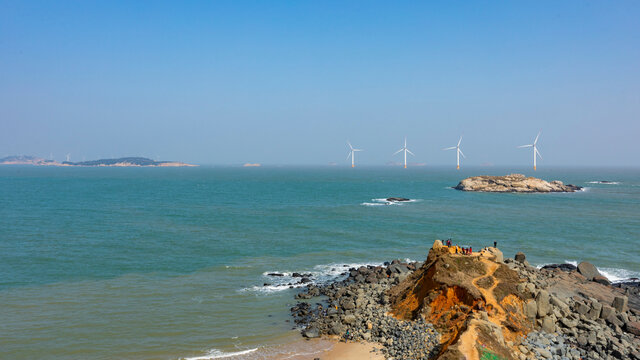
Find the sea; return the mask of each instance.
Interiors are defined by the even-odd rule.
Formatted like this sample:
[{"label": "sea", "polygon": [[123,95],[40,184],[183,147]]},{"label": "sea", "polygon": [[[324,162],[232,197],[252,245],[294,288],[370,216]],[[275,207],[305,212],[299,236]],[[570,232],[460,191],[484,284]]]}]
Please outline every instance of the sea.
[{"label": "sea", "polygon": [[[318,284],[340,279],[348,268],[398,259],[423,261],[435,239],[446,239],[478,249],[496,243],[507,258],[522,250],[531,264],[590,262],[612,281],[640,277],[640,169],[554,168],[544,169],[484,167],[456,169],[432,167],[294,167],[100,168],[5,166],[0,167],[0,359],[272,359],[296,356],[299,335],[288,314],[295,301],[294,296],[300,289],[292,272],[311,273]],[[463,178],[475,175],[502,175],[517,172],[585,187],[577,193],[526,194],[474,193],[451,189]],[[383,200],[390,196],[410,198],[409,202],[394,204]]]}]

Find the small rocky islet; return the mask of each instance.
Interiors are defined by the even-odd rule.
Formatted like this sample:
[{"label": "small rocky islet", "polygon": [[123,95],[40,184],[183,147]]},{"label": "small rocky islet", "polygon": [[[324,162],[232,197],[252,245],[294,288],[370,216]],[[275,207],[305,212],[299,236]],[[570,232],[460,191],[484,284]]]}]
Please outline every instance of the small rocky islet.
[{"label": "small rocky islet", "polygon": [[595,267],[585,261],[577,266],[563,264],[546,266],[540,269],[530,266],[522,252],[511,259],[504,259],[499,249],[489,247],[469,255],[462,255],[456,246],[445,246],[437,239],[423,263],[394,260],[381,266],[365,266],[349,269],[344,280],[322,285],[309,284],[294,297],[300,301],[289,309],[304,338],[330,337],[346,341],[363,341],[380,344],[378,351],[388,359],[611,359],[640,359],[640,297],[637,279],[612,285]]},{"label": "small rocky islet", "polygon": [[527,177],[522,174],[511,174],[503,176],[476,176],[463,179],[454,189],[463,191],[482,192],[495,192],[540,193],[563,192],[574,192],[582,190],[582,187],[570,184],[565,185],[562,181],[556,180],[550,182],[540,179],[532,177]]}]

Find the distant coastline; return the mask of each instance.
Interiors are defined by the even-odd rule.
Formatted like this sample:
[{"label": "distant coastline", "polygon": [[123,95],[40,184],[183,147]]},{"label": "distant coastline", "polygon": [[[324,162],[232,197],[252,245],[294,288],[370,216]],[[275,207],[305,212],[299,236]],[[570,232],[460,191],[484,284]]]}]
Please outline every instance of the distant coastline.
[{"label": "distant coastline", "polygon": [[0,159],[0,165],[22,165],[45,166],[70,166],[93,167],[193,167],[197,165],[173,161],[157,161],[142,157],[128,157],[108,159],[103,159],[78,162],[73,162],[65,161],[61,163],[54,160],[50,160],[31,156],[9,156]]}]

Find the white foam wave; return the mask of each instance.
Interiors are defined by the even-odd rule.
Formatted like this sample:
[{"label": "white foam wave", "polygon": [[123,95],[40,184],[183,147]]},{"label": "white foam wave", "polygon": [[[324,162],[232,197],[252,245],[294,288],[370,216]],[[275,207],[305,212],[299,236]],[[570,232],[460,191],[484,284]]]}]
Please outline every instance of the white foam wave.
[{"label": "white foam wave", "polygon": [[632,278],[640,278],[640,273],[624,269],[610,268],[598,268],[599,272],[604,276],[608,278],[612,282],[620,282]]},{"label": "white foam wave", "polygon": [[[270,293],[282,291],[292,288],[298,288],[305,287],[310,284],[319,285],[330,283],[335,281],[339,281],[347,277],[347,273],[350,268],[358,268],[362,266],[379,266],[383,263],[331,263],[329,264],[323,264],[314,266],[311,270],[301,270],[296,272],[303,275],[310,274],[310,282],[304,283],[300,283],[301,277],[293,277],[294,271],[267,271],[262,274],[262,281],[268,285],[259,286],[258,285],[242,289],[239,291],[247,291],[265,293]],[[283,276],[271,276],[268,274],[280,274]]]},{"label": "white foam wave", "polygon": [[586,183],[593,184],[597,184],[614,185],[619,185],[620,183],[621,182],[613,181],[590,181]]},{"label": "white foam wave", "polygon": [[208,351],[206,355],[202,356],[192,357],[187,357],[182,359],[187,360],[206,360],[226,358],[237,357],[251,353],[259,349],[254,347],[253,349],[249,349],[236,352],[223,352],[217,349],[212,349]]},{"label": "white foam wave", "polygon": [[[612,282],[619,282],[633,278],[640,278],[640,273],[633,271],[625,269],[614,268],[596,267],[600,273]],[[565,263],[577,266],[578,262],[574,260],[565,260]],[[535,266],[539,269],[548,264],[542,264]]]},{"label": "white foam wave", "polygon": [[373,203],[365,202],[360,205],[367,206],[385,206],[389,204],[381,203]]},{"label": "white foam wave", "polygon": [[412,203],[421,201],[421,199],[411,199],[404,201],[388,201],[387,198],[375,198],[370,200],[373,202],[365,202],[360,205],[369,206],[379,206],[392,205],[396,205],[400,206],[405,204],[408,203]]}]

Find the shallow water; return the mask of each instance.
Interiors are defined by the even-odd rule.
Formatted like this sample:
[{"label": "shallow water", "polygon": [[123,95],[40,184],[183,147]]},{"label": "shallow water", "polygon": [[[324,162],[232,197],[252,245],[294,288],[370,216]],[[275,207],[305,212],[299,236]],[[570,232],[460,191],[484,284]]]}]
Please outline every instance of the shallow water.
[{"label": "shallow water", "polygon": [[[540,170],[534,175],[587,187],[586,191],[568,194],[502,194],[466,193],[451,189],[461,178],[481,174],[505,174],[515,170],[494,168],[454,170],[427,168],[211,168],[57,168],[6,166],[0,168],[0,359],[112,359],[175,359],[183,357],[216,356],[258,348],[251,356],[262,359],[292,336],[287,312],[296,290],[285,286],[294,278],[266,276],[267,272],[312,272],[320,282],[341,276],[345,265],[378,263],[396,258],[423,260],[434,239],[452,237],[454,242],[480,248],[496,241],[507,257],[523,250],[532,264],[589,260],[613,279],[640,276],[640,170],[590,169]],[[391,196],[407,197],[416,201],[388,206],[379,200]],[[617,182],[613,184],[594,183],[601,180]]]}]

